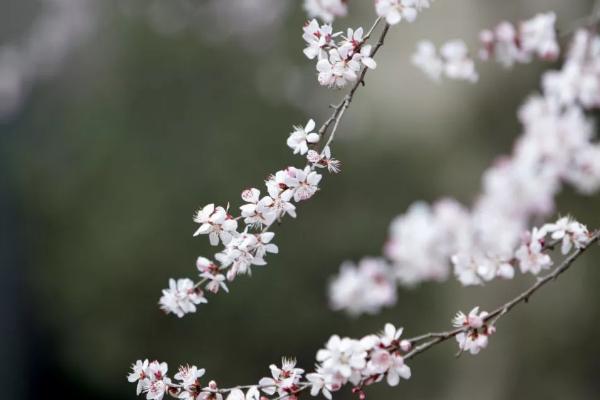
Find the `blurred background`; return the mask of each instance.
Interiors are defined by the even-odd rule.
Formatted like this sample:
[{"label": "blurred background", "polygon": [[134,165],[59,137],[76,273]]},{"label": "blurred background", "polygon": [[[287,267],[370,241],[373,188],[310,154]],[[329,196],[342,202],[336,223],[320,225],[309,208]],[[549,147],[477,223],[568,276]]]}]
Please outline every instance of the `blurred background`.
[{"label": "blurred background", "polygon": [[[182,320],[161,314],[156,303],[169,277],[193,277],[196,257],[215,253],[205,238],[193,239],[192,212],[210,201],[239,207],[241,189],[261,185],[266,175],[296,161],[284,143],[292,125],[329,116],[327,106],[343,94],[318,87],[313,64],[302,56],[301,27],[305,17],[299,0],[0,0],[0,339],[1,399],[135,399],[135,388],[124,379],[131,363],[140,358],[161,359],[175,369],[178,363],[192,363],[207,369],[207,375],[223,386],[256,382],[282,355],[296,356],[303,367],[311,368],[316,350],[334,333],[356,337],[380,330],[387,321],[404,326],[408,335],[447,328],[455,311],[478,304],[489,310],[532,283],[530,276],[463,290],[455,280],[400,291],[398,305],[381,314],[354,319],[327,309],[326,285],[343,260],[380,254],[390,220],[415,201],[451,196],[469,205],[479,190],[481,173],[498,155],[508,153],[520,130],[515,113],[522,100],[538,87],[540,73],[553,65],[535,63],[506,71],[494,64],[480,66],[480,84],[432,83],[409,62],[418,39],[446,40],[460,37],[476,47],[478,31],[505,19],[515,21],[549,10],[557,11],[559,28],[591,12],[590,0],[440,0],[413,24],[402,24],[393,29],[364,90],[360,91],[340,127],[333,154],[343,162],[342,174],[326,178],[316,199],[301,205],[298,220],[288,220],[276,230],[280,253],[250,279],[242,276],[230,286],[231,293],[211,297],[209,304]],[[411,361],[414,377],[394,389],[382,384],[368,389],[369,398],[446,399],[590,399],[600,397],[599,250],[585,255],[573,270],[502,321],[487,350],[477,357],[454,358],[456,343],[448,343]],[[560,195],[558,212],[569,212],[591,227],[600,227],[600,199],[582,197],[567,189]],[[370,24],[374,19],[372,1],[352,0],[349,17],[336,20],[335,28]],[[336,398],[351,398],[348,391]]]}]

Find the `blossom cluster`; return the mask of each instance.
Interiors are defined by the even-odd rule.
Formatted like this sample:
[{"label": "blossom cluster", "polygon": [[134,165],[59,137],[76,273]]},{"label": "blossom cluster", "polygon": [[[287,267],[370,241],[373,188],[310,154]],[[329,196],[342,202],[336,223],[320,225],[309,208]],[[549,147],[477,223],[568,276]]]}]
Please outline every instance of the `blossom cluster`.
[{"label": "blossom cluster", "polygon": [[[341,88],[358,80],[363,67],[375,69],[376,63],[371,56],[372,52],[372,45],[366,44],[369,34],[365,34],[363,27],[354,29],[348,28],[345,35],[341,32],[333,32],[332,22],[335,16],[346,16],[347,10],[346,2],[342,0],[306,0],[304,6],[312,20],[307,22],[303,29],[303,38],[307,44],[304,53],[311,60],[316,59],[316,69],[318,73],[318,82],[323,86],[334,88]],[[430,6],[431,0],[375,0],[375,9],[378,16],[386,20],[387,24],[394,25],[404,20],[410,22],[415,20],[419,12]],[[466,57],[461,57],[461,49],[450,45],[447,50],[448,58],[452,61],[447,68],[449,74],[463,74],[461,61],[466,62]],[[325,22],[322,26],[316,18],[320,19]]]},{"label": "blossom cluster", "polygon": [[589,243],[591,234],[587,227],[569,217],[563,217],[554,222],[533,229],[522,234],[519,242],[505,255],[482,252],[479,247],[474,247],[469,213],[453,200],[442,200],[430,207],[424,203],[415,203],[406,214],[398,217],[391,225],[392,239],[386,244],[385,251],[388,258],[394,262],[390,265],[383,259],[364,258],[357,267],[348,262],[342,264],[340,272],[332,281],[329,288],[329,296],[333,310],[343,310],[352,315],[378,312],[381,308],[395,304],[397,283],[407,286],[430,280],[443,281],[450,275],[450,263],[457,279],[464,285],[480,285],[495,278],[513,279],[516,267],[523,273],[538,274],[554,265],[550,253],[559,242],[562,255],[567,255],[573,248],[580,249]]},{"label": "blossom cluster", "polygon": [[404,363],[403,354],[407,353],[413,348],[410,341],[400,339],[403,329],[396,329],[393,325],[388,323],[380,334],[372,334],[359,339],[355,339],[333,335],[327,342],[324,348],[319,350],[316,355],[317,364],[314,372],[305,374],[305,370],[297,367],[295,359],[283,358],[280,367],[274,364],[270,365],[270,376],[261,378],[257,384],[225,389],[220,389],[215,381],[211,381],[204,387],[200,380],[206,371],[195,366],[181,366],[172,379],[167,375],[168,367],[166,363],[157,361],[139,360],[132,366],[132,371],[128,376],[129,382],[137,384],[137,395],[144,393],[147,400],[162,400],[166,394],[178,399],[201,400],[223,400],[223,394],[227,394],[227,400],[257,400],[265,398],[285,398],[297,399],[300,392],[309,389],[312,396],[322,395],[328,399],[332,399],[332,393],[338,391],[345,385],[352,384],[355,392],[367,386],[385,379],[390,386],[397,386],[401,379],[410,379],[412,369]]},{"label": "blossom cluster", "polygon": [[468,81],[474,83],[478,81],[478,76],[473,59],[469,55],[468,49],[465,43],[460,40],[452,40],[441,46],[439,54],[434,44],[429,41],[422,41],[418,43],[417,50],[412,57],[413,64],[425,72],[427,76],[436,81],[438,81],[444,76],[451,79]]},{"label": "blossom cluster", "polygon": [[372,46],[367,44],[364,35],[364,29],[360,27],[356,29],[348,28],[346,35],[341,32],[334,33],[331,24],[320,25],[315,18],[304,25],[303,30],[303,38],[306,43],[304,53],[308,59],[317,59],[316,67],[319,82],[322,86],[341,88],[348,83],[356,82],[363,66],[374,69],[377,65],[371,56]]},{"label": "blossom cluster", "polygon": [[[434,0],[375,0],[375,10],[377,15],[385,20],[388,24],[393,25],[397,24],[402,21],[412,22],[416,20],[418,13],[425,9],[430,7]],[[304,0],[304,8],[310,18],[317,18],[326,23],[332,23],[335,18],[347,16],[348,10],[348,0]]]},{"label": "blossom cluster", "polygon": [[348,11],[347,0],[304,0],[304,8],[310,18],[318,18],[327,23],[331,23],[335,18],[346,16]]},{"label": "blossom cluster", "polygon": [[416,20],[418,13],[424,9],[429,8],[433,0],[375,0],[375,8],[377,15],[385,19],[388,24],[393,25],[397,24],[402,21],[412,22]]},{"label": "blossom cluster", "polygon": [[[584,244],[590,234],[584,226],[567,218],[533,231],[529,229],[532,221],[546,218],[555,211],[555,198],[565,184],[570,184],[583,194],[592,194],[600,190],[600,145],[594,138],[593,122],[587,113],[597,108],[598,91],[593,88],[600,87],[600,37],[591,30],[581,28],[574,35],[561,70],[546,72],[542,78],[542,93],[532,95],[520,108],[518,116],[523,126],[523,132],[516,142],[511,155],[501,157],[483,174],[483,189],[474,205],[468,208],[451,199],[442,199],[431,206],[424,203],[416,203],[405,213],[392,221],[384,252],[390,263],[391,273],[381,276],[394,276],[397,282],[404,285],[413,285],[425,281],[446,279],[452,272],[463,285],[479,285],[498,277],[509,279],[515,275],[515,266],[523,272],[538,273],[552,264],[545,245],[547,235],[554,235],[553,225],[568,224],[570,230],[564,242],[563,253],[571,246],[577,247]],[[330,294],[335,309],[345,308],[355,314],[365,304],[364,311],[378,308],[373,302],[378,296],[359,296],[354,299]],[[536,29],[543,33],[555,19],[549,14],[521,24],[521,35]],[[342,275],[334,279],[331,286],[342,292],[352,287],[351,276],[356,273],[345,267]],[[548,34],[527,34],[538,38],[539,47],[529,45],[528,49],[543,49]],[[348,298],[346,304],[340,304],[339,298]],[[386,299],[381,306],[390,304]]]},{"label": "blossom cluster", "polygon": [[[484,61],[493,59],[505,67],[510,67],[516,63],[530,63],[534,57],[548,61],[554,61],[559,57],[560,51],[555,28],[556,16],[553,12],[539,14],[528,20],[521,22],[518,26],[506,21],[499,24],[492,30],[483,30],[479,36],[483,47],[479,50],[479,58]],[[420,69],[432,80],[439,81],[442,76],[451,79],[475,82],[479,79],[473,58],[469,54],[466,44],[460,40],[452,40],[441,46],[439,54],[434,44],[430,41],[422,41],[417,44],[417,48],[412,58],[413,64]]]},{"label": "blossom cluster", "polygon": [[344,310],[353,315],[358,315],[363,313],[374,314],[378,313],[382,307],[396,304],[396,285],[392,271],[386,261],[382,258],[363,258],[356,267],[353,262],[345,262],[341,267],[339,276],[332,283],[329,288],[329,296],[332,309],[337,310]]},{"label": "blossom cluster", "polygon": [[[347,385],[352,385],[352,392],[364,399],[366,387],[384,380],[391,386],[397,386],[402,379],[411,379],[411,369],[405,362],[405,358],[410,355],[416,344],[422,345],[430,336],[423,336],[411,339],[401,339],[403,329],[387,323],[382,332],[365,336],[359,339],[332,335],[323,348],[317,351],[315,370],[307,373],[296,365],[296,359],[283,357],[280,365],[273,364],[269,366],[269,376],[263,377],[254,384],[221,389],[213,379],[205,386],[201,380],[205,373],[205,369],[190,365],[180,366],[172,380],[167,374],[168,366],[165,362],[141,360],[132,365],[132,371],[128,376],[128,381],[137,385],[136,395],[144,394],[147,400],[162,400],[165,395],[184,400],[260,400],[288,398],[297,400],[302,392],[309,391],[312,396],[321,395],[328,399],[332,399],[332,394]],[[479,307],[475,307],[467,316],[459,311],[452,321],[457,330],[448,332],[448,337],[455,336],[460,350],[476,354],[488,345],[488,337],[495,332],[495,327],[487,321],[490,315],[486,312],[479,312]]]},{"label": "blossom cluster", "polygon": [[[276,222],[280,222],[285,215],[296,218],[296,204],[309,199],[318,191],[322,176],[318,171],[323,168],[332,173],[340,172],[340,161],[332,157],[329,141],[319,149],[322,133],[315,130],[316,124],[311,118],[304,126],[295,126],[286,143],[294,153],[306,157],[305,168],[288,167],[272,174],[265,181],[266,193],[262,194],[258,188],[250,188],[243,191],[241,196],[245,204],[239,207],[241,213],[235,217],[230,210],[229,204],[222,206],[213,203],[206,205],[196,212],[194,220],[199,226],[193,236],[207,235],[212,246],[222,245],[223,249],[214,255],[214,261],[203,256],[197,259],[197,269],[201,280],[195,283],[190,279],[171,279],[159,302],[161,310],[181,317],[188,313],[195,312],[199,304],[206,303],[205,290],[215,293],[221,290],[228,292],[227,281],[232,281],[240,274],[251,274],[253,266],[265,266],[267,253],[278,253],[278,246],[273,243],[274,233],[268,230]],[[371,56],[372,46],[365,43],[369,35],[365,35],[363,28],[347,29],[346,34],[334,33],[330,24],[321,25],[314,18],[303,26],[303,38],[306,43],[304,53],[308,58],[317,60],[318,81],[323,85],[330,87],[343,87],[349,82],[357,82],[362,71],[375,68],[376,64]],[[429,6],[429,1],[420,0],[376,1],[377,13],[391,24],[396,23],[401,19],[412,20],[418,11]],[[346,2],[341,0],[315,1],[307,0],[304,5],[310,16],[317,17],[327,22],[346,14]],[[389,304],[395,300],[388,296],[395,291],[389,289],[383,295]],[[379,279],[377,271],[373,271],[371,280]],[[395,12],[400,12],[401,17],[396,17]]]},{"label": "blossom cluster", "polygon": [[317,170],[325,168],[334,173],[339,172],[340,162],[332,157],[330,147],[325,145],[321,151],[317,147],[322,135],[314,131],[315,123],[312,119],[303,127],[294,127],[287,140],[287,144],[294,153],[305,156],[306,164],[304,168],[288,167],[269,175],[265,181],[266,193],[262,194],[258,188],[248,188],[242,192],[241,197],[245,203],[239,207],[240,211],[239,215],[234,217],[230,212],[229,205],[225,207],[210,203],[197,211],[193,219],[199,226],[193,236],[207,235],[212,246],[222,245],[223,249],[214,255],[214,260],[204,257],[198,257],[196,265],[200,281],[196,283],[188,278],[169,281],[169,288],[163,290],[163,294],[159,301],[162,310],[180,317],[196,311],[196,305],[207,302],[204,290],[215,293],[221,290],[228,292],[227,281],[231,282],[240,274],[251,275],[253,266],[263,266],[267,264],[266,255],[278,253],[278,247],[273,241],[275,234],[268,229],[275,223],[282,220],[285,216],[296,217],[296,204],[309,199],[317,193],[322,176]]},{"label": "blossom cluster", "polygon": [[[378,274],[389,279],[378,283],[381,287],[388,287],[393,283],[411,285],[430,280],[444,281],[452,272],[463,285],[480,285],[497,277],[511,279],[515,274],[515,266],[522,272],[538,273],[551,265],[547,236],[563,238],[563,255],[571,246],[580,247],[589,239],[589,233],[584,226],[568,218],[530,230],[530,223],[555,213],[555,198],[566,182],[585,195],[600,191],[600,145],[595,138],[594,125],[589,113],[600,105],[600,37],[591,29],[580,29],[575,32],[561,70],[545,72],[542,78],[542,93],[532,95],[519,109],[518,116],[523,126],[523,132],[516,142],[511,156],[502,156],[483,174],[483,189],[474,205],[468,208],[451,199],[443,199],[433,204],[416,203],[405,213],[392,221],[384,250],[391,272]],[[368,275],[346,263],[340,275],[331,282],[330,297],[333,308],[346,310],[353,314],[375,310],[392,302],[391,297],[382,298],[379,294],[348,296],[349,292],[362,293],[355,283],[362,279],[366,286],[370,285]],[[512,59],[523,62],[535,55],[546,59],[557,56],[554,13],[540,15],[519,25],[517,40],[520,56]],[[423,53],[436,51],[425,43]],[[441,74],[442,65],[437,67],[431,74]],[[558,230],[557,226],[569,226],[568,231]],[[494,51],[501,52],[499,44]],[[421,59],[415,62],[427,64]]]},{"label": "blossom cluster", "polygon": [[485,30],[480,33],[480,40],[483,46],[479,53],[480,59],[485,60],[494,59],[505,67],[510,67],[516,63],[529,63],[535,57],[549,61],[554,61],[558,58],[560,51],[555,28],[556,16],[553,12],[539,14],[515,26],[511,22],[503,21],[492,30]]}]

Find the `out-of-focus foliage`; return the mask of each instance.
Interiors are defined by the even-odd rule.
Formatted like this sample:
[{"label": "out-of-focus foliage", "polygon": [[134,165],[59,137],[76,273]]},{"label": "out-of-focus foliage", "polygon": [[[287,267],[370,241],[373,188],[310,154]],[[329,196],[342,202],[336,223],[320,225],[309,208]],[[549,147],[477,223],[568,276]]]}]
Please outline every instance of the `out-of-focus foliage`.
[{"label": "out-of-focus foliage", "polygon": [[[380,254],[389,221],[415,200],[433,200],[448,194],[469,204],[477,194],[481,172],[498,155],[508,152],[519,131],[515,111],[526,95],[537,88],[540,71],[553,66],[536,64],[508,72],[493,64],[482,67],[480,85],[432,84],[410,65],[409,57],[418,38],[463,38],[475,46],[478,31],[503,19],[516,20],[553,8],[562,26],[590,12],[590,1],[439,1],[415,23],[394,28],[364,91],[358,94],[340,128],[333,152],[344,163],[341,175],[326,178],[320,193],[275,231],[280,251],[264,270],[256,267],[254,277],[237,279],[229,295],[216,296],[196,314],[180,320],[160,313],[156,302],[169,277],[192,276],[197,255],[212,256],[214,251],[204,238],[193,238],[192,211],[208,202],[240,204],[239,193],[248,186],[260,186],[266,174],[297,161],[284,144],[291,127],[312,117],[320,121],[328,115],[327,105],[341,95],[319,87],[311,64],[303,58],[300,34],[304,15],[296,1],[260,10],[269,1],[235,2],[131,1],[93,3],[95,28],[90,39],[67,53],[59,71],[34,83],[18,112],[0,123],[1,305],[2,377],[10,399],[56,398],[131,399],[136,395],[124,377],[130,363],[139,358],[159,358],[173,366],[187,361],[207,368],[207,375],[224,385],[254,382],[268,373],[268,365],[284,355],[294,355],[309,369],[316,351],[332,333],[357,336],[379,330],[388,321],[404,326],[409,335],[448,327],[454,311],[478,304],[487,310],[531,282],[528,277],[478,288],[462,288],[455,281],[400,291],[398,306],[377,316],[354,319],[327,310],[326,282],[343,260]],[[411,362],[414,378],[394,389],[375,386],[368,394],[376,398],[591,398],[598,392],[599,325],[597,252],[593,252],[554,285],[503,321],[489,348],[478,357],[453,358],[454,346],[446,345]],[[18,43],[41,10],[38,2],[2,1],[1,43]],[[570,212],[592,227],[600,226],[600,202],[566,191],[559,200],[559,211]],[[336,21],[336,26],[367,25],[375,18],[369,2],[352,1],[349,18]],[[241,29],[236,6],[252,10],[252,26]],[[211,31],[193,24],[212,23]]]}]

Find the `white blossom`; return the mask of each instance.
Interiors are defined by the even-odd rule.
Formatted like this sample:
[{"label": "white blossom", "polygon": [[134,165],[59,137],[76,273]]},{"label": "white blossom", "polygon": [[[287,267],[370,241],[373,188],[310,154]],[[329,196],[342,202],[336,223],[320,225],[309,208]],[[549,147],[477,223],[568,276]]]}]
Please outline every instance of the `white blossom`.
[{"label": "white blossom", "polygon": [[418,12],[425,8],[429,8],[430,4],[433,0],[375,0],[375,7],[377,15],[386,19],[386,22],[391,25],[394,25],[404,20],[408,22],[412,22],[416,19]]},{"label": "white blossom", "polygon": [[344,17],[347,13],[347,7],[346,0],[304,0],[304,8],[309,16],[311,18],[315,17],[320,19],[325,22],[330,23],[337,17]]},{"label": "white blossom", "polygon": [[438,54],[433,43],[429,41],[420,41],[417,45],[416,51],[412,57],[412,62],[416,67],[420,69],[431,79],[435,81],[439,81],[442,75],[450,79],[471,81],[473,83],[477,81],[478,77],[473,60],[470,57],[465,43],[460,40],[452,40],[442,45]]},{"label": "white blossom", "polygon": [[459,349],[462,351],[467,351],[474,355],[478,354],[481,350],[487,347],[489,340],[489,336],[495,332],[495,328],[491,326],[484,325],[481,329],[472,329],[460,332],[456,335],[456,339],[458,343]]},{"label": "white blossom", "polygon": [[342,264],[339,275],[332,281],[329,287],[329,296],[332,308],[336,310],[344,310],[355,316],[364,313],[373,314],[379,312],[382,307],[393,305],[396,301],[396,286],[392,270],[383,259],[365,258],[356,266],[350,262]]},{"label": "white blossom", "polygon": [[520,44],[523,51],[535,54],[541,59],[554,60],[558,57],[560,51],[557,39],[555,24],[556,20],[556,15],[552,12],[539,14],[529,20],[522,22],[519,29],[520,37]]},{"label": "white blossom", "polygon": [[316,68],[319,73],[318,78],[319,83],[324,86],[340,88],[345,86],[349,82],[354,82],[358,79],[358,75],[361,65],[360,61],[361,57],[359,54],[355,54],[350,58],[347,53],[342,53],[340,49],[334,48],[328,51],[328,56],[318,61]]},{"label": "white blossom", "polygon": [[515,256],[519,263],[519,266],[522,273],[530,272],[533,274],[538,274],[541,270],[550,268],[552,264],[552,260],[549,255],[544,253],[543,238],[546,232],[534,229],[531,234],[526,235],[524,242],[519,249],[515,252]]},{"label": "white blossom", "polygon": [[193,221],[201,225],[200,226],[193,235],[208,234],[211,245],[215,246],[219,244],[219,239],[224,245],[228,244],[237,232],[237,221],[228,214],[226,209],[222,207],[215,207],[213,203],[208,205],[197,211]]},{"label": "white blossom", "polygon": [[397,354],[393,354],[391,357],[391,365],[387,372],[387,381],[390,386],[395,386],[399,384],[400,378],[407,379],[411,378],[411,369],[404,362],[403,357]]},{"label": "white blossom", "polygon": [[460,40],[454,40],[444,44],[440,49],[440,53],[444,61],[444,74],[451,79],[466,80],[472,82],[476,82],[478,79],[478,75],[475,69],[474,62],[469,56],[468,50],[466,44]]},{"label": "white blossom", "polygon": [[294,167],[290,167],[286,170],[284,178],[284,185],[292,192],[294,201],[297,202],[306,200],[312,197],[318,190],[318,185],[321,180],[322,176],[315,171],[312,171],[310,167],[308,166],[303,169],[299,169]]},{"label": "white blossom", "polygon": [[333,34],[332,26],[328,24],[320,25],[317,20],[313,19],[305,24],[303,28],[303,38],[308,46],[303,51],[307,58],[312,59],[316,58],[321,59],[327,57],[327,47],[336,45],[335,44],[332,39],[338,34]]},{"label": "white blossom", "polygon": [[331,151],[330,146],[325,146],[322,152],[320,153],[314,150],[309,150],[306,157],[307,161],[311,163],[313,167],[318,168],[327,168],[330,173],[339,173],[341,169],[341,162],[331,156]]},{"label": "white blossom", "polygon": [[205,372],[205,369],[199,369],[195,366],[185,365],[187,366],[180,366],[179,370],[174,376],[175,379],[180,381],[181,388],[182,388],[181,392],[177,398],[184,399],[195,400],[195,394],[196,390],[200,385],[199,378],[203,376]]},{"label": "white blossom", "polygon": [[474,329],[479,329],[484,325],[485,319],[489,314],[489,313],[485,311],[479,312],[479,307],[477,306],[470,311],[468,315],[466,315],[461,311],[458,312],[452,321],[454,327],[467,327]]},{"label": "white blossom", "polygon": [[244,219],[244,223],[247,225],[259,228],[263,226],[270,226],[277,218],[277,211],[274,207],[275,201],[269,196],[260,197],[260,191],[255,188],[250,188],[242,192],[242,199],[248,202],[240,207],[241,215]]},{"label": "white blossom", "polygon": [[586,226],[578,222],[573,220],[569,217],[562,217],[554,223],[544,225],[542,230],[551,234],[551,238],[557,240],[561,240],[561,253],[564,255],[570,252],[573,246],[579,248],[583,247],[589,243],[589,232]]},{"label": "white blossom", "polygon": [[169,279],[169,288],[162,291],[163,295],[160,299],[159,303],[162,310],[168,313],[173,313],[181,318],[187,313],[192,313],[196,311],[196,305],[207,302],[201,290],[194,287],[194,282],[189,279],[177,279],[179,280]]},{"label": "white blossom", "polygon": [[153,361],[149,364],[145,373],[148,378],[147,383],[142,390],[146,393],[146,400],[161,400],[168,389],[171,380],[166,375],[168,368],[167,363],[160,363],[157,361]]},{"label": "white blossom", "polygon": [[318,143],[320,136],[319,134],[313,131],[315,127],[315,123],[313,119],[310,119],[305,127],[298,126],[294,126],[294,131],[292,132],[287,140],[287,146],[294,150],[294,155],[299,153],[303,155],[308,151],[309,145]]},{"label": "white blossom", "polygon": [[417,49],[411,59],[413,64],[420,69],[431,79],[435,81],[439,81],[442,75],[444,68],[444,63],[440,56],[438,56],[435,46],[431,41],[420,41],[417,45]]},{"label": "white blossom", "polygon": [[333,335],[326,344],[326,348],[322,349],[317,352],[316,358],[322,365],[325,370],[330,371],[330,374],[339,374],[346,381],[350,381],[355,384],[360,380],[360,371],[367,366],[367,348],[361,341],[349,338],[341,338],[337,335]]},{"label": "white blossom", "polygon": [[137,382],[136,394],[139,395],[147,384],[148,382],[148,378],[146,374],[148,367],[149,363],[147,359],[143,361],[138,359],[135,364],[132,365],[132,372],[128,376],[128,381],[131,383]]},{"label": "white blossom", "polygon": [[325,398],[332,400],[331,388],[331,384],[325,380],[325,375],[318,372],[313,372],[315,373],[310,373],[306,375],[307,381],[311,383],[311,388],[310,393],[313,397],[319,395],[320,392]]},{"label": "white blossom", "polygon": [[281,396],[282,396],[291,391],[300,381],[304,372],[304,370],[300,368],[296,368],[296,360],[292,359],[282,358],[281,369],[274,364],[270,364],[270,368],[272,377],[267,377],[263,378],[259,381],[259,385],[262,391],[269,395],[273,395],[276,391]]},{"label": "white blossom", "polygon": [[480,40],[483,46],[479,53],[482,60],[489,60],[493,58],[505,67],[510,67],[516,63],[529,63],[535,55],[542,60],[554,61],[558,58],[560,50],[557,40],[555,25],[556,17],[554,13],[537,14],[531,19],[520,23],[518,27],[509,22],[503,21],[492,30],[485,30],[480,33]]}]

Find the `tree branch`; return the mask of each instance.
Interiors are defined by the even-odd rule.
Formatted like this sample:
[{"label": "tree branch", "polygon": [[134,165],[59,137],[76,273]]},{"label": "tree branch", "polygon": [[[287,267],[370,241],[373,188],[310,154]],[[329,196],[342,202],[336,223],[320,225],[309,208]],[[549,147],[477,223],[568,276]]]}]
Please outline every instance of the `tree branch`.
[{"label": "tree branch", "polygon": [[[561,264],[550,273],[537,279],[536,283],[520,294],[506,303],[498,307],[487,315],[484,321],[489,322],[493,325],[500,318],[520,303],[527,302],[532,295],[548,283],[557,279],[563,273],[568,270],[576,259],[595,243],[600,240],[600,230],[598,230],[590,236],[590,240],[587,245],[576,250],[564,259]],[[410,359],[427,350],[435,345],[445,341],[469,329],[469,327],[460,327],[446,332],[428,333],[408,339],[411,343],[416,343],[429,340],[417,346],[414,349],[404,356],[404,359]]]}]

